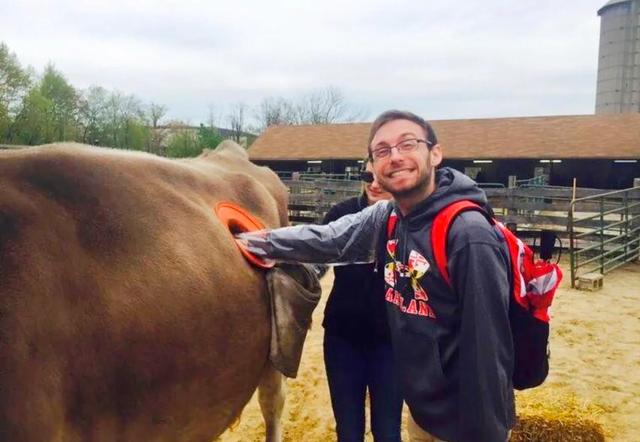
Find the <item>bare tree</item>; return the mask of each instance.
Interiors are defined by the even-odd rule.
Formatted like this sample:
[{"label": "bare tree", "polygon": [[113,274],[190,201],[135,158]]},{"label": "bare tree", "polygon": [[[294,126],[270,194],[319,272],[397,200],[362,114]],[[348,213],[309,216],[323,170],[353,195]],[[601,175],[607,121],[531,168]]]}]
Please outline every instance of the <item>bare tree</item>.
[{"label": "bare tree", "polygon": [[356,109],[347,103],[343,93],[337,88],[333,86],[329,86],[325,88],[310,92],[301,99],[299,106],[299,117],[302,122],[309,124],[329,124],[337,122],[349,122],[361,120],[365,118],[368,112]]},{"label": "bare tree", "polygon": [[159,122],[166,114],[167,110],[168,110],[166,106],[158,104],[152,102],[149,107],[148,114],[152,129],[153,128],[157,128]]},{"label": "bare tree", "polygon": [[220,117],[216,109],[215,105],[211,104],[209,104],[208,109],[207,126],[211,129],[217,128],[219,124]]},{"label": "bare tree", "polygon": [[126,95],[119,92],[111,92],[105,102],[105,115],[104,128],[105,144],[112,147],[133,148],[137,150],[143,148],[142,143],[147,141],[139,134],[145,126],[145,111],[139,99],[132,95]]},{"label": "bare tree", "polygon": [[330,86],[324,89],[311,92],[302,97],[297,107],[298,118],[301,123],[312,124],[329,124],[341,120],[346,116],[348,109],[344,96],[339,89]]},{"label": "bare tree", "polygon": [[247,107],[244,103],[238,101],[232,108],[230,112],[227,116],[227,119],[229,123],[233,138],[237,143],[240,143],[241,138],[245,130],[245,115]]},{"label": "bare tree", "polygon": [[325,88],[309,92],[296,101],[289,100],[281,97],[272,97],[264,99],[257,108],[255,114],[261,130],[273,125],[310,124],[329,124],[337,122],[346,122],[364,119],[366,112],[356,110],[346,102],[343,94],[338,88],[330,86]]},{"label": "bare tree", "polygon": [[285,98],[279,97],[270,97],[262,100],[256,111],[256,117],[260,126],[260,130],[263,130],[272,125],[288,125],[297,123],[297,115],[295,105]]},{"label": "bare tree", "polygon": [[82,136],[81,140],[85,143],[99,145],[101,142],[101,138],[105,129],[106,112],[108,92],[104,88],[97,86],[92,86],[81,93],[79,104],[79,113],[82,130]]},{"label": "bare tree", "polygon": [[159,125],[160,120],[164,118],[168,109],[166,106],[155,103],[152,102],[149,106],[148,111],[148,117],[150,124],[150,131],[148,151],[160,155],[165,155],[165,141],[167,137],[167,130]]}]

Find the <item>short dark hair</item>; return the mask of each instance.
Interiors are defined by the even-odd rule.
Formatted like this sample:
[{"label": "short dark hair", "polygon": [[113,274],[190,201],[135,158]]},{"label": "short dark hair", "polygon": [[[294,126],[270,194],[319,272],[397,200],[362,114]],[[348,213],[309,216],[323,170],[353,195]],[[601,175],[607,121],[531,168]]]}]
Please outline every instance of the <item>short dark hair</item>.
[{"label": "short dark hair", "polygon": [[370,145],[377,131],[384,125],[392,121],[399,120],[408,120],[417,124],[424,130],[427,138],[429,149],[438,143],[435,132],[429,123],[419,116],[411,112],[395,110],[388,110],[377,117],[372,124],[370,129],[367,148],[370,153]]}]

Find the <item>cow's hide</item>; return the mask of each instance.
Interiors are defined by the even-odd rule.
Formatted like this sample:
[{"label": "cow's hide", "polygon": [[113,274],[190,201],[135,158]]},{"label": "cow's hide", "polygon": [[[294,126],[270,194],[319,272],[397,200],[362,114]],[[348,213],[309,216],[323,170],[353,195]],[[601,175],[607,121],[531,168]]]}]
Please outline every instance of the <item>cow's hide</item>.
[{"label": "cow's hide", "polygon": [[56,145],[0,153],[0,440],[21,441],[212,440],[235,419],[259,383],[268,359],[270,333],[269,306],[264,275],[247,263],[237,249],[232,237],[212,211],[218,201],[233,201],[254,214],[270,228],[286,224],[286,190],[275,174],[250,163],[243,149],[227,141],[217,149],[190,160],[169,160],[146,154],[83,146]]}]

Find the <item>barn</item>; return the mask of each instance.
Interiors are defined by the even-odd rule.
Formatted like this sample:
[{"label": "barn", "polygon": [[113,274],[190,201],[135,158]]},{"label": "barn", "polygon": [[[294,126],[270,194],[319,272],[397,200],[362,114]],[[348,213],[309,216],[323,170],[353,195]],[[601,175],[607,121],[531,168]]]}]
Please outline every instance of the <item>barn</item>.
[{"label": "barn", "polygon": [[[634,178],[640,178],[640,113],[618,114],[445,120],[431,120],[444,151],[445,160],[444,165],[453,167],[482,182],[508,185],[510,175],[520,180],[543,176],[549,185],[570,186],[576,177],[577,186],[606,189],[619,189],[633,186]],[[371,123],[346,123],[325,125],[271,126],[249,148],[250,157],[255,163],[266,165],[279,172],[312,172],[326,174],[349,174],[359,169],[359,163],[366,154],[367,135]]]}]

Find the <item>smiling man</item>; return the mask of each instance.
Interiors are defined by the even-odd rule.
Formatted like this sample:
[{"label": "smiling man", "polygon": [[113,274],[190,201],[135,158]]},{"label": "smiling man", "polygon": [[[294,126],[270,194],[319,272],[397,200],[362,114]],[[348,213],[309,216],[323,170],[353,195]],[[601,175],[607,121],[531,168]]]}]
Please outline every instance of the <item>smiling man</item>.
[{"label": "smiling man", "polygon": [[[434,132],[430,125],[405,119],[395,119],[405,114],[400,112],[387,112],[379,117],[373,124],[371,131],[369,143],[369,154],[373,161],[375,174],[381,186],[394,195],[402,212],[407,213],[418,203],[430,195],[435,189],[434,175],[435,167],[439,165],[442,159],[442,154]],[[427,148],[418,150],[420,146]]]},{"label": "smiling man", "polygon": [[376,262],[378,271],[385,275],[387,315],[402,394],[410,409],[409,432],[412,441],[506,441],[515,419],[513,388],[513,348],[508,317],[510,285],[509,256],[504,239],[479,211],[462,212],[452,222],[446,239],[450,285],[437,268],[431,242],[431,229],[435,216],[446,207],[458,201],[467,200],[486,207],[486,197],[472,180],[451,168],[436,169],[442,162],[442,149],[431,126],[421,118],[409,112],[389,111],[379,116],[371,126],[368,149],[377,180],[394,198],[394,202],[380,202],[356,214],[345,216],[325,226],[298,226],[239,236],[254,253],[280,260],[322,263]]}]

